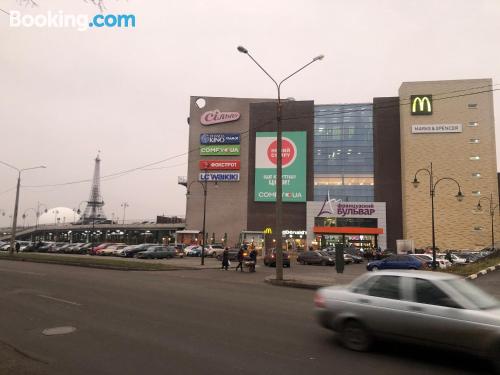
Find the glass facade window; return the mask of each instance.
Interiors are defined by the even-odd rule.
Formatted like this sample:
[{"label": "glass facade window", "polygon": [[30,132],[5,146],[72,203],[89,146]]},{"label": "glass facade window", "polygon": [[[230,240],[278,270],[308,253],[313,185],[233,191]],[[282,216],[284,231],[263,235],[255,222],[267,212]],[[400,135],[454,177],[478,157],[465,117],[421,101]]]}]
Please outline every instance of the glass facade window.
[{"label": "glass facade window", "polygon": [[478,105],[475,103],[470,103],[469,105],[468,103],[468,108],[471,109],[476,109]]},{"label": "glass facade window", "polygon": [[314,200],[323,201],[328,196],[345,201],[374,201],[373,175],[374,171],[373,148],[373,108],[371,103],[361,104],[315,105],[314,158]]},{"label": "glass facade window", "polygon": [[472,138],[474,139],[469,139],[469,143],[472,144],[476,144],[480,143],[480,140],[476,138]]},{"label": "glass facade window", "polygon": [[475,196],[480,196],[481,194],[481,192],[479,191],[472,191],[472,195]]},{"label": "glass facade window", "polygon": [[472,177],[476,178],[480,178],[481,176],[482,175],[478,172],[474,172],[476,173],[472,173]]},{"label": "glass facade window", "polygon": [[480,160],[480,156],[474,155],[476,156],[470,156],[470,160]]},{"label": "glass facade window", "polygon": [[378,219],[373,218],[350,218],[328,217],[315,217],[315,226],[320,227],[354,227],[373,228],[377,228]]},{"label": "glass facade window", "polygon": [[468,125],[468,127],[478,127],[478,122],[472,121],[474,122],[469,122]]}]

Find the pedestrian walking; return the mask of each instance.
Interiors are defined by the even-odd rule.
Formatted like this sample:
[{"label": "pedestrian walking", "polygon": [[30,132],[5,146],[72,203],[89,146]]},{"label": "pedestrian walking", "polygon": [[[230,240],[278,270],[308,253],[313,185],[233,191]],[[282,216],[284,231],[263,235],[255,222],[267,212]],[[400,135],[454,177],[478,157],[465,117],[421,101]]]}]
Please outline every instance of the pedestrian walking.
[{"label": "pedestrian walking", "polygon": [[250,265],[249,272],[255,272],[255,270],[257,259],[257,253],[256,249],[253,249],[250,253]]},{"label": "pedestrian walking", "polygon": [[228,270],[229,264],[229,250],[226,246],[222,254],[222,265],[221,269],[223,269]]},{"label": "pedestrian walking", "polygon": [[18,242],[16,242],[15,249],[16,253],[19,253],[20,247],[20,243]]},{"label": "pedestrian walking", "polygon": [[238,264],[236,268],[236,271],[238,271],[238,269],[241,269],[241,272],[243,272],[243,268],[244,254],[243,248],[240,248],[240,249],[237,255]]}]

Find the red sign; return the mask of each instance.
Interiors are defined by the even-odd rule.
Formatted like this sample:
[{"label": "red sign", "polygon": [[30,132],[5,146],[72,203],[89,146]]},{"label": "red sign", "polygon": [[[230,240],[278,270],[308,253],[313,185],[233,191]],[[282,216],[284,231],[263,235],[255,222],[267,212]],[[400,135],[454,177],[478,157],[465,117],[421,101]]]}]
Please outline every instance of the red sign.
[{"label": "red sign", "polygon": [[[282,166],[285,167],[294,161],[296,156],[296,151],[295,146],[293,142],[286,138],[282,138]],[[267,150],[267,154],[268,158],[273,164],[277,165],[277,140],[274,140],[269,146]]]},{"label": "red sign", "polygon": [[203,113],[200,119],[201,124],[206,125],[212,125],[227,122],[237,121],[240,117],[240,113],[236,112],[222,112],[217,109]]},{"label": "red sign", "polygon": [[200,160],[199,162],[199,166],[200,170],[240,170],[240,160]]}]

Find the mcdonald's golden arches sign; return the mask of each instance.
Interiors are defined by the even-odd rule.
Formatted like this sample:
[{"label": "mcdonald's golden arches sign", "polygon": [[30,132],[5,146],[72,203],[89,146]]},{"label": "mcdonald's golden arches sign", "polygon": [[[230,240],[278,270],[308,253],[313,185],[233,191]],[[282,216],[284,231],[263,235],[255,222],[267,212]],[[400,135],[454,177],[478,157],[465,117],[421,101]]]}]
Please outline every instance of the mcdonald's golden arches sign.
[{"label": "mcdonald's golden arches sign", "polygon": [[411,115],[432,115],[433,110],[432,95],[411,95],[410,100],[411,98]]}]

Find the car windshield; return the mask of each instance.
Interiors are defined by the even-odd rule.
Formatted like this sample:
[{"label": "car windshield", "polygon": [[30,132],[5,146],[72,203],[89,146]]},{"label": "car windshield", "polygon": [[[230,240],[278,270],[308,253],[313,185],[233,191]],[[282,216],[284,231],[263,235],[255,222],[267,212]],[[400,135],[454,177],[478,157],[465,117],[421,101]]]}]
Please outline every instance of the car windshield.
[{"label": "car windshield", "polygon": [[480,309],[483,310],[496,308],[500,308],[500,302],[495,298],[484,292],[484,291],[470,283],[464,280],[458,280],[453,279],[443,281],[450,286],[458,293],[465,297]]},{"label": "car windshield", "polygon": [[325,251],[318,251],[318,255],[319,254],[323,256],[329,256],[329,254]]}]

